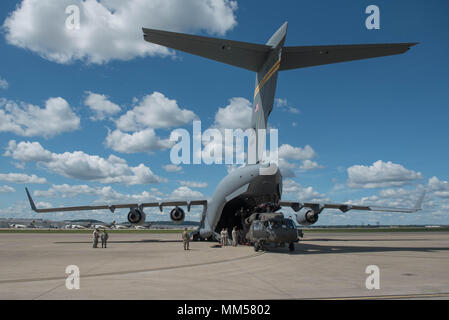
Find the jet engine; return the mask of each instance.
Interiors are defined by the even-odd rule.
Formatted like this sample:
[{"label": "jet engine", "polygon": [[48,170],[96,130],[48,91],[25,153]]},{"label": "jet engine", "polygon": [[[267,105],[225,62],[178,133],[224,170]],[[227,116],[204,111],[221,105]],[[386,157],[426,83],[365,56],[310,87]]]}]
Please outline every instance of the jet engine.
[{"label": "jet engine", "polygon": [[184,210],[178,207],[172,209],[170,213],[170,217],[172,221],[176,223],[180,223],[184,220],[185,216],[185,214]]},{"label": "jet engine", "polygon": [[308,226],[313,224],[317,222],[318,220],[318,218],[319,212],[313,211],[315,210],[310,209],[305,212],[297,214],[296,218],[298,223],[304,226]]},{"label": "jet engine", "polygon": [[136,208],[131,208],[129,213],[128,216],[128,220],[131,224],[136,225],[143,225],[145,222],[146,216],[142,209]]}]

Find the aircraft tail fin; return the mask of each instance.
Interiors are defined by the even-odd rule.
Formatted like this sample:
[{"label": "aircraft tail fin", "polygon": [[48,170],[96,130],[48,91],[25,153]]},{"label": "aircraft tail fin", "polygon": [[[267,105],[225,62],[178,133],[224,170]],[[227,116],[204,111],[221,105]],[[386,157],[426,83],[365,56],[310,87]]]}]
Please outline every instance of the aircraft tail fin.
[{"label": "aircraft tail fin", "polygon": [[271,48],[270,52],[266,56],[262,65],[257,72],[254,95],[252,119],[252,126],[256,131],[259,129],[266,129],[267,121],[273,107],[279,68],[281,64],[281,59],[283,47],[285,41],[288,23],[286,21],[273,35],[266,44]]}]

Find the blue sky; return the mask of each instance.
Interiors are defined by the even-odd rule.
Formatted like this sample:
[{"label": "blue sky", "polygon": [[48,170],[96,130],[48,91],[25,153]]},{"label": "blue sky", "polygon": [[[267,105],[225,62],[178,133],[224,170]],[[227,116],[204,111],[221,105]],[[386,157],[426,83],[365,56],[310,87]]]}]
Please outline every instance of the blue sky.
[{"label": "blue sky", "polygon": [[[37,215],[31,212],[25,199],[24,187],[28,186],[40,204],[57,206],[121,201],[150,201],[175,197],[208,198],[229,169],[224,165],[186,165],[167,171],[170,150],[162,146],[174,128],[185,128],[190,131],[192,114],[202,121],[203,130],[210,127],[222,127],[250,109],[255,75],[247,71],[186,54],[152,46],[141,38],[141,27],[158,28],[264,44],[283,22],[289,21],[286,46],[400,42],[417,42],[421,43],[402,55],[287,71],[279,74],[276,106],[269,120],[270,127],[278,128],[284,174],[284,199],[342,202],[395,206],[412,206],[420,191],[428,188],[423,212],[406,215],[350,212],[344,215],[329,210],[322,215],[318,224],[384,224],[447,224],[449,205],[448,141],[449,63],[447,59],[449,22],[447,1],[290,1],[274,6],[272,1],[205,1],[157,0],[107,1],[6,1],[0,3],[0,156],[0,217],[73,218],[90,217],[108,221],[125,219],[125,210],[114,215],[104,212]],[[67,31],[65,7],[76,3],[81,9],[80,31]],[[365,9],[370,3],[380,7],[380,30],[367,30]],[[184,120],[165,115],[163,109],[186,115]],[[150,212],[150,219],[165,220],[168,216]],[[156,114],[156,122],[144,119],[147,114]],[[187,218],[198,221],[198,211]]]}]

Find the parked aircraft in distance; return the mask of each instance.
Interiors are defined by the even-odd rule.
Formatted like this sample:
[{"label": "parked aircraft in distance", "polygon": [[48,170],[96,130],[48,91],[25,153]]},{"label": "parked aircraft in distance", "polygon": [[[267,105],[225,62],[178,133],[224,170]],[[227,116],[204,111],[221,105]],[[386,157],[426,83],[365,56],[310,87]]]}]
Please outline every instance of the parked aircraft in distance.
[{"label": "parked aircraft in distance", "polygon": [[20,224],[10,224],[9,226],[10,228],[19,229],[23,229],[28,228],[27,226]]}]

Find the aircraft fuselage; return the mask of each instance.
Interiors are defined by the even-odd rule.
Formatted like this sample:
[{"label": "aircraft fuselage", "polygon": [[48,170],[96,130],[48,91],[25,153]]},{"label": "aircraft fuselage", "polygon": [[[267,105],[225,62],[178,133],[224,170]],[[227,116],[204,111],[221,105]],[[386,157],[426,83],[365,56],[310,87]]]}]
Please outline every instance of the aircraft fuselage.
[{"label": "aircraft fuselage", "polygon": [[210,237],[213,233],[225,228],[229,230],[235,226],[242,227],[241,222],[243,217],[237,214],[241,209],[250,210],[262,203],[273,202],[277,203],[281,199],[282,191],[282,177],[277,166],[275,173],[270,175],[265,175],[261,174],[261,164],[255,164],[236,169],[227,175],[218,185],[213,195],[212,199],[208,204],[206,210],[200,225],[200,237],[205,238]]}]

